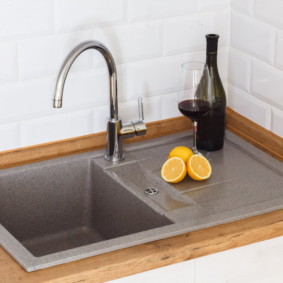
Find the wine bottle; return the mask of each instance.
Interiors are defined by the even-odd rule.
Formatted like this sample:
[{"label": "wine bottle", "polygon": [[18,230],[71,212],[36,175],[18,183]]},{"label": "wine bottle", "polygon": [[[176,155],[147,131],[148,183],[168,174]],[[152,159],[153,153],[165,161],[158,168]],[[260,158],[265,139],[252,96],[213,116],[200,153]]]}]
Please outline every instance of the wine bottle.
[{"label": "wine bottle", "polygon": [[223,147],[225,131],[226,98],[225,91],[222,84],[219,74],[217,64],[217,52],[219,35],[215,34],[207,34],[206,37],[207,43],[206,58],[206,62],[208,66],[211,80],[212,102],[212,106],[208,113],[200,119],[198,123],[197,136],[197,148],[208,151],[213,151],[221,149]]}]

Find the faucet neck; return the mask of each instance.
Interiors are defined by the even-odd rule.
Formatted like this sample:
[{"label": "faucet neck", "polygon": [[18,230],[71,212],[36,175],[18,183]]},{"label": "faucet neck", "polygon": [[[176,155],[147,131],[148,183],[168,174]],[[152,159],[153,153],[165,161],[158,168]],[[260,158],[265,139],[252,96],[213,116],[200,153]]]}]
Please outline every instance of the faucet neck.
[{"label": "faucet neck", "polygon": [[55,91],[54,102],[53,106],[56,108],[61,108],[62,106],[63,92],[66,78],[71,67],[73,63],[80,54],[89,49],[95,49],[99,51],[103,56],[107,64],[109,75],[110,102],[110,120],[114,121],[118,121],[118,110],[117,87],[117,74],[115,62],[110,52],[103,44],[98,41],[89,41],[82,43],[72,50],[65,60],[61,68],[57,79]]},{"label": "faucet neck", "polygon": [[80,44],[74,49],[70,53],[65,60],[61,68],[57,79],[53,106],[56,108],[61,108],[62,104],[64,85],[69,71],[73,63],[80,54],[86,50],[91,49],[96,49],[102,54],[107,64],[109,74],[110,104],[110,118],[107,127],[107,142],[105,158],[115,163],[120,161],[124,158],[122,146],[122,141],[123,139],[132,137],[136,135],[140,136],[146,134],[146,126],[143,121],[142,100],[139,98],[139,109],[140,117],[138,121],[123,125],[121,121],[118,117],[117,81],[117,74],[115,62],[109,50],[101,43],[97,41],[89,41]]}]

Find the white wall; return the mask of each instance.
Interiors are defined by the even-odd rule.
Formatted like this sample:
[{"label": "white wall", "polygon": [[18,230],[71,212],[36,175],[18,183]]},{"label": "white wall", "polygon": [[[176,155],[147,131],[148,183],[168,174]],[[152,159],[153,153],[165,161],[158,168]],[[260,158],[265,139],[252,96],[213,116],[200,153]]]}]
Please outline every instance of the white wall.
[{"label": "white wall", "polygon": [[64,94],[63,108],[58,110],[52,109],[52,101],[56,76],[62,63],[68,52],[80,42],[94,39],[102,41],[112,52],[118,66],[119,84],[120,115],[125,123],[137,118],[137,97],[141,94],[144,98],[146,122],[155,121],[179,115],[176,103],[176,91],[178,84],[178,74],[180,62],[191,59],[203,59],[205,52],[205,33],[220,33],[220,66],[223,80],[227,82],[230,11],[229,0],[127,0],[0,0],[0,151],[97,132],[105,130],[105,119],[108,115],[108,94],[107,73],[100,55],[93,51],[88,51],[81,55],[75,64],[68,78]]},{"label": "white wall", "polygon": [[205,54],[205,33],[220,33],[219,69],[225,86],[229,85],[227,93],[229,106],[241,114],[278,135],[283,136],[283,9],[283,2],[279,0],[230,0],[202,0],[30,0],[0,0],[0,151],[88,134],[105,130],[105,122],[108,115],[108,95],[107,72],[101,57],[96,51],[88,51],[81,55],[74,65],[68,78],[64,94],[63,109],[52,109],[52,101],[55,82],[58,71],[67,53],[80,42],[93,39],[102,41],[113,53],[118,69],[119,105],[120,115],[125,123],[137,117],[137,104],[136,100],[139,95],[144,97],[146,122],[169,118],[180,115],[175,102],[180,62],[193,59],[204,60]]},{"label": "white wall", "polygon": [[231,36],[229,64],[229,106],[239,113],[278,135],[283,137],[283,35],[283,0],[232,0],[231,31]]},{"label": "white wall", "polygon": [[210,255],[187,261],[145,272],[107,282],[116,283],[204,283],[277,283],[282,282],[283,274],[282,268],[283,254],[283,237],[276,238],[246,246],[241,247]]}]

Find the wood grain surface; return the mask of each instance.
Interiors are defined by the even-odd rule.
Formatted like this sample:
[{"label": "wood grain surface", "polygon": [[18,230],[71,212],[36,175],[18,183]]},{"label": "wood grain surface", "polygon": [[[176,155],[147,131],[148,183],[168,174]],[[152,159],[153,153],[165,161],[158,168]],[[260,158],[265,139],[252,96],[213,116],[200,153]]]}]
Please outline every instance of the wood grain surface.
[{"label": "wood grain surface", "polygon": [[[52,142],[31,146],[0,152],[0,169],[21,165],[69,155],[104,148],[106,144],[106,131],[98,133]],[[187,130],[191,128],[191,122],[186,117],[178,117],[176,118],[153,122],[147,124],[147,133],[146,135],[125,140],[125,143],[141,141],[172,134]]]},{"label": "wood grain surface", "polygon": [[246,245],[280,236],[283,236],[283,210],[269,213],[226,224],[216,226],[169,238],[148,243],[112,252],[49,268],[29,273],[25,272],[20,265],[15,262],[4,250],[0,248],[0,283],[54,282],[63,283],[86,282],[99,283],[164,266],[219,252]]},{"label": "wood grain surface", "polygon": [[232,110],[228,108],[227,111],[227,127],[229,130],[257,147],[281,161],[283,161],[283,139],[280,137],[244,117]]},{"label": "wood grain surface", "polygon": [[[26,147],[0,152],[0,169],[36,162],[77,153],[80,153],[103,148],[105,147],[106,135],[105,131],[93,134],[42,144]],[[269,131],[263,128],[228,108],[227,111],[227,128],[234,133],[268,153],[283,162],[283,139]],[[164,136],[188,130],[192,128],[191,122],[186,118],[181,116],[179,117],[153,122],[147,124],[148,130],[146,136],[136,137],[131,139],[125,140],[125,143],[135,142]]]}]

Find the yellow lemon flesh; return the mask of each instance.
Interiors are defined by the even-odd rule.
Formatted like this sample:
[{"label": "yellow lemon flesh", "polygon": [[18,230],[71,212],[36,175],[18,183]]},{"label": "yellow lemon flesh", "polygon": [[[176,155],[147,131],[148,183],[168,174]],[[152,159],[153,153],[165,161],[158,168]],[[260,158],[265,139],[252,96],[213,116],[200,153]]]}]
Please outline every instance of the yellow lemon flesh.
[{"label": "yellow lemon flesh", "polygon": [[189,159],[187,163],[187,170],[190,177],[194,180],[198,181],[202,181],[207,179],[211,176],[212,170],[211,166],[208,160],[203,156],[198,154],[193,154]]},{"label": "yellow lemon flesh", "polygon": [[161,169],[161,176],[166,182],[173,183],[178,183],[182,181],[185,177],[187,172],[185,162],[179,157],[173,157],[166,160]]},{"label": "yellow lemon flesh", "polygon": [[177,157],[179,157],[186,163],[188,160],[193,154],[192,150],[190,148],[183,146],[178,146],[174,148],[169,152],[168,158]]}]

